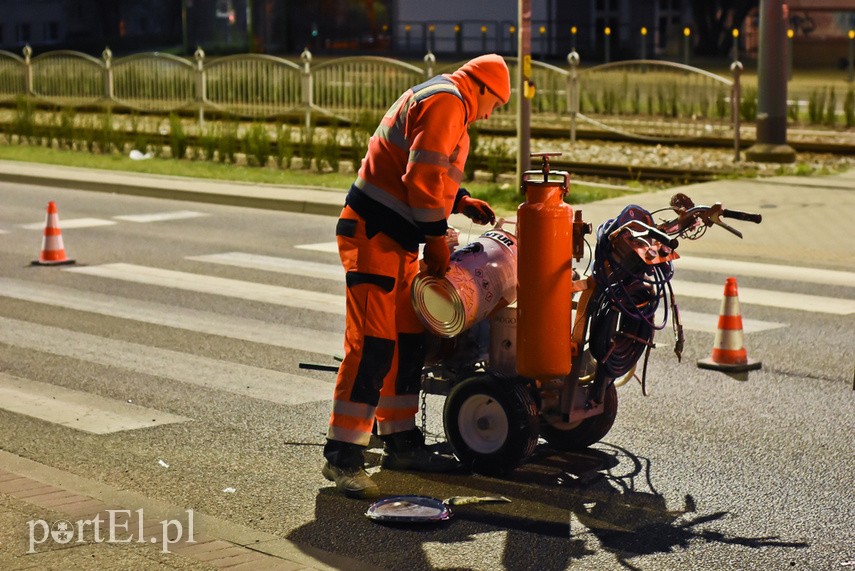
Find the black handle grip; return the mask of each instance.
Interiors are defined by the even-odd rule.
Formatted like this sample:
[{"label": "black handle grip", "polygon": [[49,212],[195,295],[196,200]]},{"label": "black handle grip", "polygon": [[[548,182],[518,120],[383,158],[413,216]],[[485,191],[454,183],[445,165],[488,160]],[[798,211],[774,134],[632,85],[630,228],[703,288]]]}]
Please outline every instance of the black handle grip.
[{"label": "black handle grip", "polygon": [[724,217],[731,218],[744,221],[756,223],[761,223],[762,219],[762,215],[733,210],[724,209],[721,215]]},{"label": "black handle grip", "polygon": [[659,230],[652,227],[647,233],[661,243],[667,246],[673,250],[678,247],[679,243],[678,239],[669,237],[670,236]]}]

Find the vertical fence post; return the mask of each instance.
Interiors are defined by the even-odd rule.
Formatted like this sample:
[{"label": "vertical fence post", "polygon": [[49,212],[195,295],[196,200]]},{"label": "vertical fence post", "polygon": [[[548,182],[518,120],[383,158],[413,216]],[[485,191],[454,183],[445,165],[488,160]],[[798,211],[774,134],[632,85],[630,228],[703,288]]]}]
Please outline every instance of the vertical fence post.
[{"label": "vertical fence post", "polygon": [[313,96],[313,79],[311,75],[311,65],[312,55],[307,47],[301,54],[301,59],[304,65],[302,75],[302,80],[303,102],[305,110],[305,122],[306,132],[308,133],[311,127],[311,120]]},{"label": "vertical fence post", "polygon": [[108,102],[112,102],[114,99],[112,60],[112,53],[109,46],[102,51],[102,59],[104,60],[103,95]]},{"label": "vertical fence post", "polygon": [[32,49],[27,43],[22,50],[24,57],[25,89],[25,94],[29,97],[33,96],[34,92],[33,79],[33,72],[31,60],[32,53]]},{"label": "vertical fence post", "polygon": [[428,52],[423,59],[425,66],[425,79],[431,79],[434,75],[434,67],[436,60],[435,54]]},{"label": "vertical fence post", "polygon": [[734,130],[734,162],[740,162],[740,129],[741,87],[740,80],[743,69],[743,65],[738,61],[734,61],[731,65],[731,71],[733,75],[733,82],[731,96],[732,121]]},{"label": "vertical fence post", "polygon": [[547,38],[546,34],[547,30],[546,26],[541,25],[539,28],[540,38],[540,56],[542,61],[545,61],[547,56]]},{"label": "vertical fence post", "polygon": [[570,137],[571,143],[576,143],[576,137],[577,115],[579,111],[579,92],[578,69],[580,58],[578,53],[574,50],[569,53],[567,57],[568,63],[570,67],[570,72],[568,76],[568,107],[570,118],[570,126],[571,124]]},{"label": "vertical fence post", "polygon": [[487,25],[482,25],[480,29],[481,33],[481,45],[482,53],[487,53]]},{"label": "vertical fence post", "polygon": [[428,39],[427,52],[430,53],[436,48],[435,39],[435,29],[436,29],[434,24],[430,24],[428,27],[428,33],[429,31]]},{"label": "vertical fence post", "polygon": [[205,102],[207,97],[206,92],[206,75],[204,67],[204,63],[205,53],[201,47],[197,46],[194,55],[196,62],[196,99],[198,107],[198,122],[201,129],[204,125],[204,112]]},{"label": "vertical fence post", "polygon": [[577,46],[577,34],[578,30],[577,26],[573,25],[570,29],[571,35],[571,52],[576,52]]}]

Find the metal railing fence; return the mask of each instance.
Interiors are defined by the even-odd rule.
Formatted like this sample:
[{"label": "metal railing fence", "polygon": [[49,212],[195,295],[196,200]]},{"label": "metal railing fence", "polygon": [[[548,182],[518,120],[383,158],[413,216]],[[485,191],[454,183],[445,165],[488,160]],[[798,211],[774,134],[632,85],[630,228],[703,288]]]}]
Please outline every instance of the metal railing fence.
[{"label": "metal railing fence", "polygon": [[[369,114],[379,118],[404,90],[438,73],[450,73],[465,62],[437,66],[435,57],[428,52],[421,67],[395,59],[373,56],[344,57],[313,64],[311,52],[304,51],[298,63],[270,55],[246,54],[207,59],[200,47],[192,60],[161,53],[143,53],[115,59],[107,48],[100,59],[78,52],[54,50],[34,57],[28,45],[21,56],[0,50],[0,104],[25,97],[45,105],[60,107],[100,106],[158,113],[197,111],[201,123],[207,111],[257,120],[296,116],[304,118],[307,126],[321,116],[344,122],[355,121]],[[706,136],[734,136],[740,97],[738,83],[696,68],[665,61],[633,60],[580,69],[578,54],[572,52],[566,69],[538,61],[532,61],[532,79],[537,91],[532,103],[531,125],[566,128],[572,140],[581,121],[595,129],[613,131],[642,140],[671,141],[688,140]],[[515,127],[518,92],[513,88],[510,103],[493,114],[487,126],[504,129]],[[518,58],[506,57],[513,79],[517,76]]]}]

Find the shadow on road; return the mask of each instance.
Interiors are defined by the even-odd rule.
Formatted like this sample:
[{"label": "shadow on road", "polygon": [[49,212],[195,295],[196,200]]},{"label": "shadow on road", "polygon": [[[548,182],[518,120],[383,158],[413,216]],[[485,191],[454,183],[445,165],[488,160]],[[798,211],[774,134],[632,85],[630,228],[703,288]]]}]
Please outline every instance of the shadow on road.
[{"label": "shadow on road", "polygon": [[[345,499],[330,488],[322,489],[316,499],[315,520],[289,534],[289,540],[394,569],[484,569],[500,565],[509,570],[566,569],[576,562],[604,551],[613,554],[618,564],[625,569],[640,569],[631,560],[642,556],[691,549],[693,544],[708,543],[736,545],[748,548],[806,548],[808,543],[782,540],[778,537],[740,537],[703,527],[732,515],[725,511],[703,513],[692,496],[686,494],[679,509],[668,509],[665,497],[654,488],[650,462],[618,446],[603,443],[580,452],[556,452],[542,445],[528,463],[502,479],[465,474],[434,476],[381,471],[374,476],[386,495],[417,494],[447,497],[453,495],[505,495],[512,503],[455,505],[453,520],[436,525],[380,525],[362,516],[369,502]],[[497,552],[499,546],[487,539],[496,535],[489,532],[505,532],[501,553],[484,554],[485,547]],[[447,558],[466,561],[467,567],[442,567]]]}]

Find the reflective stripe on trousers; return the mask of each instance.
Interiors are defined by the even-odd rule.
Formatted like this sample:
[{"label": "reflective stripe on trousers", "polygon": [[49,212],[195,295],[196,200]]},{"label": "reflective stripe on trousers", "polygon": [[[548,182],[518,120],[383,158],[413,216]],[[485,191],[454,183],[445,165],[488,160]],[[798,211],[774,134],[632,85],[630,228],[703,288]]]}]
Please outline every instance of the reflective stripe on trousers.
[{"label": "reflective stripe on trousers", "polygon": [[340,257],[347,276],[346,303],[345,354],[336,381],[328,438],[367,446],[376,417],[379,435],[408,430],[415,427],[421,371],[424,360],[424,329],[413,309],[410,297],[411,283],[418,271],[417,253],[407,251],[385,234],[379,232],[370,237],[366,234],[365,221],[349,207],[344,207],[336,232]]}]

